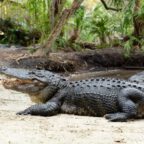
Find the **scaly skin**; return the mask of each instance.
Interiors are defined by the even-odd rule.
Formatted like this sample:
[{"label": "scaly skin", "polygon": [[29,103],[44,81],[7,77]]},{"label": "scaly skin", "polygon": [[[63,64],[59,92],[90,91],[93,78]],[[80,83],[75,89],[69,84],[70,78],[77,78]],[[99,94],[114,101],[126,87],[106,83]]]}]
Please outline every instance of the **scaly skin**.
[{"label": "scaly skin", "polygon": [[2,83],[5,88],[14,90],[19,91],[25,93],[27,93],[34,102],[39,103],[43,103],[50,99],[57,91],[60,87],[62,87],[66,85],[66,78],[63,77],[59,75],[48,71],[42,70],[33,70],[19,69],[3,67],[0,67],[0,73],[4,74],[8,76],[8,79],[4,80]]},{"label": "scaly skin", "polygon": [[21,92],[28,94],[33,102],[38,103],[43,103],[47,102],[50,98],[52,96],[57,92],[57,87],[53,86],[48,86],[48,84],[41,82],[37,80],[27,80],[15,78],[7,78],[9,79],[4,79],[2,82],[3,86],[7,89],[10,89]]},{"label": "scaly skin", "polygon": [[129,80],[140,84],[144,85],[144,71],[143,71],[141,72],[140,72],[130,77]]},{"label": "scaly skin", "polygon": [[[37,104],[30,107],[23,111],[16,113],[22,115],[33,115],[50,116],[55,115],[59,113],[64,113],[80,115],[97,116],[104,116],[111,121],[125,121],[131,118],[143,117],[144,95],[144,86],[136,83],[123,80],[107,78],[100,78],[92,79],[77,81],[69,81],[62,77],[53,74],[48,72],[40,71],[34,71],[36,70],[28,71],[27,69],[26,79],[35,79],[47,83],[47,87],[55,87],[49,98],[46,103],[42,104]],[[0,70],[1,72],[16,77],[15,73],[12,75],[12,71],[11,73],[7,69],[3,70]],[[12,69],[16,72],[16,70],[19,77],[20,69]]]}]

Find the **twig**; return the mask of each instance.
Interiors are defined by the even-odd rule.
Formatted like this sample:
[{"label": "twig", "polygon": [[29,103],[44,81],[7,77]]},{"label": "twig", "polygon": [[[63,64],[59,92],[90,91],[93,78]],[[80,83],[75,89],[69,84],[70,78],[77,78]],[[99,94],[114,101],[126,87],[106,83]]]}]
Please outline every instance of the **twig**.
[{"label": "twig", "polygon": [[111,8],[113,7],[108,7],[105,1],[103,0],[101,0],[102,3],[105,8],[105,9],[110,10],[117,11],[121,11],[121,9]]}]

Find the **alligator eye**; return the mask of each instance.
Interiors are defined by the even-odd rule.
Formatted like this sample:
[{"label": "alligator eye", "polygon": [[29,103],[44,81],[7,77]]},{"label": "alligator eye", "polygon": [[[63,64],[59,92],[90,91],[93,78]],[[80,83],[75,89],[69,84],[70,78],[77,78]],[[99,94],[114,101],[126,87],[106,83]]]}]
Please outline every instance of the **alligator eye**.
[{"label": "alligator eye", "polygon": [[95,87],[96,87],[96,85],[92,85]]}]

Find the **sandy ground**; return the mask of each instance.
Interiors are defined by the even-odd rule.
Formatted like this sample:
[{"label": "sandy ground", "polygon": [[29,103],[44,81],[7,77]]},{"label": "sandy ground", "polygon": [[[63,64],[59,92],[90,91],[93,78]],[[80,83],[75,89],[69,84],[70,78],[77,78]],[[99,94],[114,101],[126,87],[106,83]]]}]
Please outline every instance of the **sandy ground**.
[{"label": "sandy ground", "polygon": [[144,120],[125,122],[127,123],[115,123],[109,122],[103,118],[89,117],[69,115],[65,115],[63,114],[51,117],[27,116],[17,116],[15,113],[31,105],[32,103],[27,95],[17,92],[9,90],[4,89],[0,83],[0,144],[69,144],[67,143],[74,144],[118,144],[116,143],[125,144],[144,144]]}]

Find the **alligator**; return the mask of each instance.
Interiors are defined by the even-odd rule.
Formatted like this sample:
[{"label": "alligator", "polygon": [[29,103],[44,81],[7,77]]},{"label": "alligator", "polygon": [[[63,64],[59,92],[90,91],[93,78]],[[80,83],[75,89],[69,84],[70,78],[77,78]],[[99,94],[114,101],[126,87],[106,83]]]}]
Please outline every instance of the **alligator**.
[{"label": "alligator", "polygon": [[143,71],[141,72],[140,72],[130,77],[129,80],[140,84],[144,85],[144,71]]},{"label": "alligator", "polygon": [[[21,84],[17,87],[12,87],[7,84],[9,83],[4,83],[4,87],[25,92],[29,91],[29,93],[34,94],[38,91],[40,91],[47,94],[47,98],[46,103],[36,104],[24,110],[17,113],[17,115],[31,115],[48,116],[52,116],[61,113],[73,114],[78,115],[94,116],[101,117],[103,116],[110,121],[117,122],[117,121],[121,122],[126,121],[130,119],[137,118],[143,118],[144,114],[144,86],[140,84],[134,82],[112,78],[94,78],[83,80],[75,81],[71,81],[62,76],[48,71],[42,70],[28,70],[12,68],[8,68],[0,67],[0,72],[8,76],[17,78],[25,80],[25,83]],[[22,88],[25,84],[27,88]],[[33,89],[33,85],[37,86]]]}]

